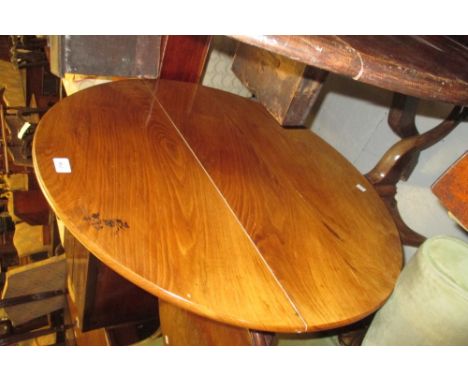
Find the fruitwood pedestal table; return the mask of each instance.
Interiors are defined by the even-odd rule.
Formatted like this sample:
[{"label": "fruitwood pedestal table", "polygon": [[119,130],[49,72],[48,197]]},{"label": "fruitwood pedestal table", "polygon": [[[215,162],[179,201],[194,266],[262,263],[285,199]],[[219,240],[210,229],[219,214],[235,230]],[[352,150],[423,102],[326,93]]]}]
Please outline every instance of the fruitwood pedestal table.
[{"label": "fruitwood pedestal table", "polygon": [[383,304],[391,292],[402,265],[401,245],[396,227],[388,211],[369,181],[335,150],[310,131],[283,129],[260,104],[228,93],[193,84],[171,81],[125,80],[89,88],[64,99],[43,117],[37,129],[33,146],[33,160],[39,183],[50,205],[71,233],[90,251],[114,271],[159,298],[161,327],[167,344],[256,344],[269,342],[266,332],[313,332],[351,324],[371,314]]}]

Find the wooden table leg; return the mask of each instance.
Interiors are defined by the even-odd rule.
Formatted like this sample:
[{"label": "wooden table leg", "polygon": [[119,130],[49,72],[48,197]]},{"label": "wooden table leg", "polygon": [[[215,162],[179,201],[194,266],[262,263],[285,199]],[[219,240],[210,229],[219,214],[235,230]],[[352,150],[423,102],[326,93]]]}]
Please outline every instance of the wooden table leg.
[{"label": "wooden table leg", "polygon": [[395,197],[398,180],[407,180],[417,162],[420,152],[438,142],[446,136],[466,117],[467,109],[457,105],[444,121],[432,129],[420,135],[415,125],[415,117],[417,101],[412,97],[396,94],[393,100],[392,107],[389,117],[389,124],[393,131],[399,135],[402,139],[391,147],[383,156],[377,164],[366,176],[375,187],[390,211],[398,227],[403,245],[419,246],[426,238],[414,231],[405,224],[399,213]]},{"label": "wooden table leg", "polygon": [[[394,93],[388,119],[388,123],[393,132],[403,139],[406,138],[419,135],[415,122],[417,109],[419,102],[418,98],[403,95],[398,93]],[[410,155],[408,157],[405,164],[404,164],[400,175],[400,179],[406,181],[409,177],[416,166],[419,158],[419,151],[415,151]]]},{"label": "wooden table leg", "polygon": [[175,306],[169,303],[160,300],[159,305],[159,312],[162,332],[164,337],[164,344],[178,346],[238,346],[271,345],[274,341],[274,335],[269,333],[254,331],[225,324],[202,317]]}]

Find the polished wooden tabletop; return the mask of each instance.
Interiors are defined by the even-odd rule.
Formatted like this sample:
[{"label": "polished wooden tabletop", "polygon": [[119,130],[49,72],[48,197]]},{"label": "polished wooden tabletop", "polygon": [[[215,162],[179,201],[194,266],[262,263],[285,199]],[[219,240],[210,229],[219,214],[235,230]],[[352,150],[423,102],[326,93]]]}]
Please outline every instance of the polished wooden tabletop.
[{"label": "polished wooden tabletop", "polygon": [[447,36],[304,36],[259,35],[255,36],[245,35],[243,36],[232,36],[238,40],[322,69],[389,90],[424,99],[439,101],[468,106],[468,47],[465,40]]},{"label": "polished wooden tabletop", "polygon": [[[126,80],[93,87],[65,98],[43,117],[37,129],[33,146],[34,165],[41,187],[54,210],[74,236],[107,265],[142,288],[175,305],[211,319],[246,328],[282,332],[302,332],[333,328],[356,321],[377,309],[391,293],[402,263],[401,247],[397,231],[387,209],[366,179],[334,149],[309,131],[282,129],[260,104],[228,93],[192,84],[169,81]],[[54,165],[54,158],[67,158],[70,172],[64,164]]]}]

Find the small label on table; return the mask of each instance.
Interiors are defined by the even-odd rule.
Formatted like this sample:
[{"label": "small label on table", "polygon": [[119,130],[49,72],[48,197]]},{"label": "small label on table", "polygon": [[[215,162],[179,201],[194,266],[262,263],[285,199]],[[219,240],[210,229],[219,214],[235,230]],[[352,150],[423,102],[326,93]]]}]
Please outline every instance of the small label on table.
[{"label": "small label on table", "polygon": [[55,169],[57,173],[71,173],[71,168],[70,163],[68,158],[53,158],[53,161]]}]

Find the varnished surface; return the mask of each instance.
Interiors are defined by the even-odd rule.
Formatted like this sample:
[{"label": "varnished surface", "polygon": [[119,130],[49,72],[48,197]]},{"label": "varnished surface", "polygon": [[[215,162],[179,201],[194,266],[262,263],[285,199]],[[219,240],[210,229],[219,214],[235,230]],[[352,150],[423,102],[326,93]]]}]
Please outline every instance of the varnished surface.
[{"label": "varnished surface", "polygon": [[468,47],[455,39],[445,36],[234,36],[237,40],[260,47],[310,65],[393,91],[420,98],[464,105],[468,105]]},{"label": "varnished surface", "polygon": [[[330,146],[308,131],[290,131],[282,129],[261,105],[230,94],[192,84],[167,81],[121,81],[88,89],[65,99],[44,116],[37,130],[33,149],[34,163],[40,184],[54,210],[77,239],[106,264],[144,289],[177,306],[217,321],[252,329],[284,332],[316,330],[335,327],[356,321],[377,309],[390,294],[401,266],[401,249],[396,229],[385,207],[367,180]],[[57,174],[52,163],[53,156],[70,158],[72,174]],[[357,183],[365,188],[365,192],[358,190]]]}]

